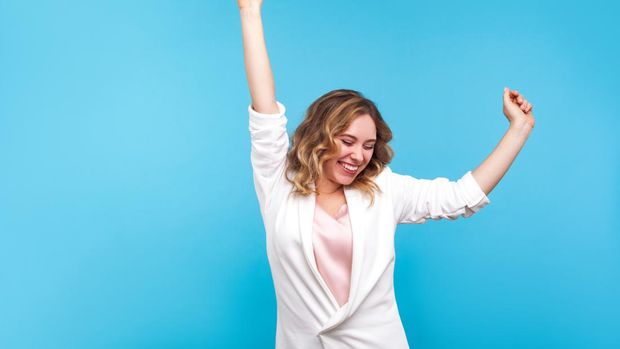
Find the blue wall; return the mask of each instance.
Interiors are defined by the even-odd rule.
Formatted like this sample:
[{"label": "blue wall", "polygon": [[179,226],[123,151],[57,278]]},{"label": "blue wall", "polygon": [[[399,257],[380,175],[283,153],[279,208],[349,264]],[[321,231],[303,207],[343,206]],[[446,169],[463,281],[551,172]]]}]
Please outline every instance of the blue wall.
[{"label": "blue wall", "polygon": [[[264,232],[252,184],[247,109],[249,97],[244,73],[239,16],[235,1],[11,1],[0,1],[0,348],[271,348],[275,337],[275,297],[265,251]],[[619,207],[619,132],[620,28],[615,22],[619,8],[613,1],[538,2],[304,1],[265,0],[263,18],[280,101],[287,105],[291,134],[300,121],[305,108],[319,95],[336,88],[356,88],[375,101],[395,133],[393,171],[423,178],[457,178],[485,160],[509,126],[501,111],[502,87],[518,88],[535,106],[536,128],[508,174],[490,195],[492,203],[472,218],[399,227],[397,233],[396,294],[410,344],[418,348],[620,348],[620,226],[616,217]]]}]

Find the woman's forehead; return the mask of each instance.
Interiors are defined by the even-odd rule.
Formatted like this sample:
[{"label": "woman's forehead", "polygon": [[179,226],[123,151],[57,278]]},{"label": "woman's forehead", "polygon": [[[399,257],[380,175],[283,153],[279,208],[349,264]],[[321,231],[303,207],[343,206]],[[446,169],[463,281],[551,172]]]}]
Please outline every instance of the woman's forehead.
[{"label": "woman's forehead", "polygon": [[340,136],[345,136],[350,137],[357,140],[360,139],[364,141],[372,140],[376,140],[376,127],[374,122],[369,115],[365,114],[354,119],[349,126]]}]

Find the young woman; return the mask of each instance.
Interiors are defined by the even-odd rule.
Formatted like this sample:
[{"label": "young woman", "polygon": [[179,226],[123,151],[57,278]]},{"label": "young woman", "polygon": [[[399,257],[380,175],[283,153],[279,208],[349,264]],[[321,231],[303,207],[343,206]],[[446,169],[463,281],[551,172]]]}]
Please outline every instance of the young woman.
[{"label": "young woman", "polygon": [[478,167],[455,182],[440,177],[432,180],[420,179],[395,173],[387,166],[394,154],[388,144],[393,136],[373,102],[353,90],[336,90],[323,95],[309,107],[303,121],[294,133],[290,149],[286,126],[285,106],[276,101],[274,83],[263,35],[260,0],[238,0],[241,17],[246,70],[252,102],[248,109],[254,183],[266,232],[267,251],[277,298],[276,348],[409,348],[398,311],[393,287],[394,253],[394,232],[398,223],[423,223],[428,219],[469,217],[490,202],[487,196],[504,175],[524,144],[534,124],[532,105],[516,91],[504,89],[504,113],[511,126],[490,156]]}]

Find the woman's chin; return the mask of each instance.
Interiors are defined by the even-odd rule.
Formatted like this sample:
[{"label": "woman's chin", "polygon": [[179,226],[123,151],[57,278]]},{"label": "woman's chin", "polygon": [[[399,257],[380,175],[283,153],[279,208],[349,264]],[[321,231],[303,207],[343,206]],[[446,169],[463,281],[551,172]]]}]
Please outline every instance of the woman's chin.
[{"label": "woman's chin", "polygon": [[349,185],[355,180],[356,176],[339,176],[338,180],[339,184],[344,185]]}]

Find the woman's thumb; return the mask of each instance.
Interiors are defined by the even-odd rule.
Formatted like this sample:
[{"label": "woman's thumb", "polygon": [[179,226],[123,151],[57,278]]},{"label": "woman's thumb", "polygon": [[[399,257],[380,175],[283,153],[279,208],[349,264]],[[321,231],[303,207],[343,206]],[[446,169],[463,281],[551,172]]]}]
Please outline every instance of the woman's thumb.
[{"label": "woman's thumb", "polygon": [[510,96],[510,91],[508,87],[504,87],[503,100],[505,105],[510,105],[511,101]]}]

